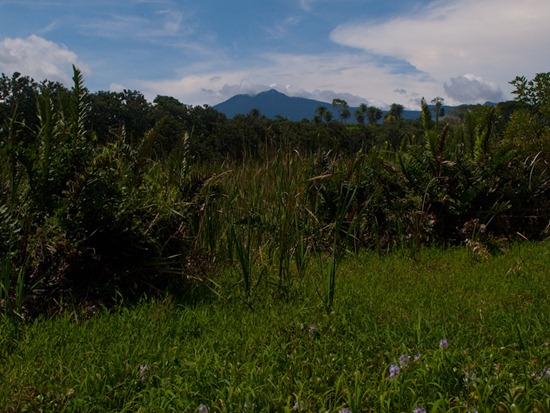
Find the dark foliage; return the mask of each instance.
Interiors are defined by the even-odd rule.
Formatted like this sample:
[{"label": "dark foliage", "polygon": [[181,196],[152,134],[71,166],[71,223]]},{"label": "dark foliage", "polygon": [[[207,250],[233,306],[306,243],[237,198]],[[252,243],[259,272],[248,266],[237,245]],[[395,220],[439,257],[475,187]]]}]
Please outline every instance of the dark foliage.
[{"label": "dark foliage", "polygon": [[[188,106],[171,97],[159,96],[151,104],[137,91],[87,93],[80,72],[75,68],[73,89],[51,82],[38,83],[17,73],[0,79],[0,254],[0,303],[6,312],[31,315],[39,313],[61,297],[106,302],[120,295],[129,298],[166,291],[185,293],[191,279],[199,279],[223,244],[228,258],[240,255],[242,268],[249,268],[253,259],[250,237],[274,250],[268,254],[278,264],[280,280],[289,276],[288,261],[294,257],[299,275],[303,273],[307,252],[368,249],[385,251],[404,246],[414,251],[426,244],[452,244],[480,242],[496,251],[503,240],[525,238],[536,241],[548,236],[550,187],[547,78],[541,75],[531,82],[521,78],[515,80],[519,102],[488,106],[467,106],[445,117],[438,109],[434,121],[430,107],[423,100],[421,120],[409,122],[400,118],[403,108],[396,104],[384,122],[379,124],[377,107],[357,114],[364,122],[348,125],[345,101],[338,102],[342,118],[336,121],[320,112],[310,121],[270,120],[257,111],[229,119],[209,106]],[[280,193],[262,195],[266,199],[271,196],[280,204],[241,211],[229,201],[236,198],[236,189],[221,185],[229,172],[211,167],[228,164],[233,169],[272,162],[280,163],[283,176],[271,178]],[[299,162],[304,178],[292,176],[290,165]]]}]

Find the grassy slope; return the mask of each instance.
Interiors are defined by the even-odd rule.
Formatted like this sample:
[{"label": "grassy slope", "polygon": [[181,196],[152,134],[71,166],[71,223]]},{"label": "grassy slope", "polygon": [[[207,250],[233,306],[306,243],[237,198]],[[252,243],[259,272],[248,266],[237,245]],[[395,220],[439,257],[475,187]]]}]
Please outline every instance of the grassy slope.
[{"label": "grassy slope", "polygon": [[[211,411],[239,412],[244,411],[324,411],[337,412],[345,407],[354,412],[412,412],[416,406],[425,406],[428,411],[550,411],[550,384],[544,367],[550,366],[550,276],[550,243],[514,245],[507,254],[476,261],[462,249],[423,251],[415,261],[405,256],[347,258],[342,264],[337,278],[335,311],[327,316],[316,291],[323,282],[322,269],[313,262],[309,269],[311,279],[298,284],[288,300],[253,300],[254,312],[237,298],[237,288],[221,291],[229,300],[216,300],[183,307],[169,299],[121,309],[115,313],[102,312],[86,320],[73,313],[25,326],[17,339],[8,325],[3,325],[0,349],[0,411],[178,411],[198,412],[201,403]],[[401,354],[409,355],[411,363],[390,380],[390,365],[399,363]],[[448,348],[438,348],[441,338],[448,339]],[[419,361],[412,361],[415,354],[421,354]],[[219,284],[231,285],[229,278]]]}]

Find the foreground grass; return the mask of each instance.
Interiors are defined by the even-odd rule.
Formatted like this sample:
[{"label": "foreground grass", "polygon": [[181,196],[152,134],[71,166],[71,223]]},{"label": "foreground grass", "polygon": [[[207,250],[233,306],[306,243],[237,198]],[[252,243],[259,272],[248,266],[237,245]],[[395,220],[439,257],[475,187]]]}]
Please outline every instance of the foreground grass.
[{"label": "foreground grass", "polygon": [[4,322],[0,332],[0,411],[85,411],[266,412],[316,411],[389,412],[437,411],[520,412],[550,411],[550,276],[550,249],[548,243],[515,245],[505,254],[477,261],[463,249],[423,251],[415,260],[404,256],[364,256],[345,259],[338,274],[334,312],[326,314],[318,293],[323,281],[322,268],[310,263],[308,280],[301,280],[281,299],[270,299],[261,286],[245,304],[230,276],[218,281],[218,293],[223,297],[185,306],[168,299],[120,308],[115,312],[102,311],[92,317],[82,317],[74,311],[52,320],[40,320],[20,328]]}]

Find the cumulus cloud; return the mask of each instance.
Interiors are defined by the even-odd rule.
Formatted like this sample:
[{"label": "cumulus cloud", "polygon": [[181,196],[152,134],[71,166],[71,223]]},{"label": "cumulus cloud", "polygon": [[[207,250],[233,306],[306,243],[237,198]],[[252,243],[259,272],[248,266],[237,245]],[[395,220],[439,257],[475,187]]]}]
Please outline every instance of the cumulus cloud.
[{"label": "cumulus cloud", "polygon": [[77,54],[62,45],[47,40],[34,34],[25,39],[19,38],[4,38],[0,43],[0,71],[7,74],[18,72],[31,77],[38,81],[46,79],[53,81],[58,81],[70,85],[72,73],[72,65],[76,65],[81,70],[84,75],[89,75],[91,72],[83,62],[79,60]]},{"label": "cumulus cloud", "polygon": [[518,74],[530,76],[534,73],[547,71],[550,64],[548,54],[544,52],[550,33],[550,2],[546,0],[526,0],[522,2],[515,0],[439,0],[430,2],[428,6],[413,14],[400,16],[384,21],[356,21],[338,26],[331,34],[332,40],[340,44],[360,49],[367,53],[379,56],[387,56],[407,62],[414,68],[431,76],[442,90],[444,81],[456,73],[469,73],[474,71],[477,75],[504,85]]},{"label": "cumulus cloud", "polygon": [[472,74],[465,74],[465,75],[454,77],[449,80],[449,82],[444,84],[444,89],[448,96],[457,101],[465,103],[484,103],[488,101],[493,102],[498,102],[504,100],[504,95],[501,89],[496,83],[487,81]]},{"label": "cumulus cloud", "polygon": [[[133,86],[143,91],[148,98],[153,98],[158,94],[169,94],[188,104],[217,104],[237,94],[256,94],[267,89],[274,88],[290,96],[299,96],[329,102],[336,98],[344,99],[352,106],[365,103],[384,108],[395,102],[393,90],[412,87],[427,92],[427,96],[436,96],[442,94],[425,81],[425,77],[414,74],[402,74],[397,77],[392,72],[365,57],[350,53],[326,53],[317,55],[264,54],[262,64],[233,70],[229,68],[223,71],[219,71],[212,67],[208,69],[203,66],[191,73],[182,74],[179,78],[156,81],[143,81]],[[400,96],[400,103],[409,108],[418,109],[416,95]]]},{"label": "cumulus cloud", "polygon": [[[162,91],[190,104],[216,104],[238,93],[254,94],[273,86],[290,96],[301,96],[329,102],[336,97],[348,100],[351,106],[364,101],[384,108],[395,102],[403,104],[407,109],[417,109],[420,97],[444,96],[447,104],[456,104],[511,99],[510,88],[502,91],[517,74],[531,77],[538,72],[546,72],[550,64],[548,54],[543,52],[550,34],[550,1],[541,0],[433,0],[427,6],[384,20],[353,21],[336,27],[331,34],[331,39],[338,44],[356,49],[337,52],[313,54],[268,53],[261,55],[261,60],[249,65],[235,64],[233,72],[230,64],[222,69],[213,66],[196,71],[186,68],[179,78],[145,83],[150,95]],[[303,0],[298,3],[305,9],[312,6],[313,1]]]}]

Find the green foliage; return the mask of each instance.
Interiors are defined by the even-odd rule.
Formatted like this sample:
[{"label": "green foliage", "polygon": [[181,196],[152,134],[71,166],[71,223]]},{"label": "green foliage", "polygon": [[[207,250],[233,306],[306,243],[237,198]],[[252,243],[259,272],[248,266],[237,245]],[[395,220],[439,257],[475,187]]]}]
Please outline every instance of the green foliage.
[{"label": "green foliage", "polygon": [[[330,263],[318,274],[318,294],[329,313],[335,299],[338,263],[345,255],[371,249],[381,253],[404,248],[414,257],[426,245],[466,244],[472,250],[496,253],[517,237],[539,240],[548,236],[550,134],[544,118],[527,106],[517,109],[483,106],[467,106],[457,114],[441,118],[442,98],[435,98],[436,120],[424,98],[421,105],[422,117],[416,122],[400,120],[402,108],[393,104],[392,119],[379,125],[378,108],[361,106],[359,116],[370,120],[368,125],[348,125],[328,119],[320,108],[315,121],[292,122],[284,119],[269,120],[257,112],[229,119],[208,107],[191,107],[168,97],[158,97],[149,105],[139,92],[88,94],[79,71],[75,67],[73,89],[68,90],[23,79],[3,77],[5,101],[1,112],[13,111],[3,124],[0,151],[2,189],[0,202],[4,308],[31,309],[37,315],[55,298],[83,295],[107,304],[115,296],[133,297],[170,288],[181,290],[190,278],[216,286],[212,265],[232,268],[240,277],[234,293],[251,306],[255,296],[288,296],[295,281],[309,278],[312,256]],[[31,92],[35,108],[24,116],[17,109]],[[346,101],[336,100],[335,104],[345,110]]]},{"label": "green foliage", "polygon": [[516,89],[512,93],[516,95],[516,99],[535,107],[541,107],[550,104],[550,72],[546,73],[537,73],[533,79],[528,81],[524,76],[517,76],[514,80],[510,82]]},{"label": "green foliage", "polygon": [[[197,412],[202,403],[211,413],[249,410],[265,412],[324,411],[335,413],[347,408],[354,412],[411,412],[419,405],[430,411],[547,411],[550,385],[547,319],[550,315],[550,306],[545,296],[550,287],[547,269],[549,265],[548,244],[515,244],[509,253],[475,262],[463,249],[425,249],[414,259],[396,254],[391,256],[363,255],[343,260],[339,269],[341,276],[333,311],[329,315],[320,309],[313,279],[285,300],[267,300],[252,311],[238,299],[204,301],[184,306],[169,298],[142,302],[138,305],[110,310],[96,309],[94,315],[73,311],[53,319],[42,319],[24,326],[17,338],[10,324],[0,324],[0,408],[7,411],[141,411]],[[218,294],[230,298],[235,280],[230,270],[219,281]],[[399,366],[399,372],[390,375],[390,366]],[[321,270],[316,259],[311,264],[314,271]]]},{"label": "green foliage", "polygon": [[21,311],[22,296],[28,300],[23,316],[33,316],[52,305],[54,300],[87,298],[107,302],[119,293],[125,296],[141,295],[145,292],[162,290],[167,284],[182,284],[185,258],[189,245],[182,227],[186,219],[186,207],[181,201],[192,191],[186,187],[187,173],[188,139],[183,139],[184,149],[176,156],[180,169],[178,176],[169,173],[171,186],[164,187],[165,176],[160,165],[151,164],[151,155],[163,123],[145,134],[138,144],[129,145],[124,127],[106,143],[100,144],[87,127],[90,105],[80,71],[74,67],[73,88],[54,102],[48,92],[36,95],[38,124],[32,141],[14,151],[8,146],[3,147],[3,161],[10,161],[11,166],[2,170],[5,175],[11,175],[11,189],[3,187],[2,212],[8,235],[2,253],[2,293],[6,310],[9,302],[17,301],[17,312]]},{"label": "green foliage", "polygon": [[532,80],[528,80],[523,76],[517,76],[514,80],[510,82],[515,89],[512,93],[516,95],[517,100],[528,105],[534,109],[542,116],[545,121],[547,126],[550,121],[550,72],[545,73],[537,73]]},{"label": "green foliage", "polygon": [[345,100],[341,99],[333,99],[332,104],[332,106],[338,109],[341,121],[345,123],[347,119],[351,116],[351,112],[350,112],[348,103]]}]

